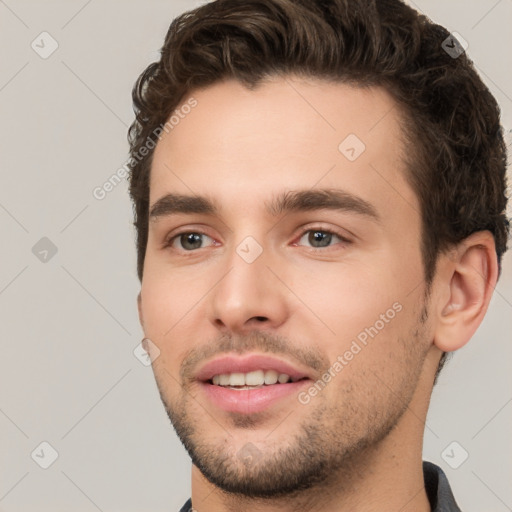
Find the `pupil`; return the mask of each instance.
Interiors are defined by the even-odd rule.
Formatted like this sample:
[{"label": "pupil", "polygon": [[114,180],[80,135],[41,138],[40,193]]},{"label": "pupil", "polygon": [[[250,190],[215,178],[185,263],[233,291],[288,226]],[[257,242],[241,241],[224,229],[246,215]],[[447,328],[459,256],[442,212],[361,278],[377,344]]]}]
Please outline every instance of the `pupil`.
[{"label": "pupil", "polygon": [[188,249],[196,249],[201,247],[201,235],[197,233],[189,233],[181,236],[181,241],[183,248]]},{"label": "pupil", "polygon": [[332,238],[331,234],[320,231],[315,231],[310,233],[309,237],[309,241],[313,246],[320,247],[324,247],[329,245]]}]

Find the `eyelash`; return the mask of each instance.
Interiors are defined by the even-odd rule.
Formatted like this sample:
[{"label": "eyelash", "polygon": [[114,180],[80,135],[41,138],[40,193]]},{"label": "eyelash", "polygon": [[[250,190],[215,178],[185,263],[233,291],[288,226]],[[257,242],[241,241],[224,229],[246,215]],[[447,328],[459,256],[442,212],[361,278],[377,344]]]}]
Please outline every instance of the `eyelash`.
[{"label": "eyelash", "polygon": [[[302,229],[299,235],[294,239],[300,241],[305,234],[311,232],[321,232],[328,235],[333,235],[338,237],[343,244],[348,245],[353,242],[337,231],[330,229],[325,229],[319,226],[316,227],[309,227]],[[208,237],[213,240],[213,237],[211,237],[205,233],[199,230],[189,230],[180,232],[167,239],[164,243],[163,249],[172,248],[174,241],[183,235],[190,234],[195,234]],[[309,250],[314,251],[325,251],[333,247],[333,244],[325,247],[308,247]],[[176,249],[176,250],[191,254],[202,248],[192,250],[180,249]]]}]

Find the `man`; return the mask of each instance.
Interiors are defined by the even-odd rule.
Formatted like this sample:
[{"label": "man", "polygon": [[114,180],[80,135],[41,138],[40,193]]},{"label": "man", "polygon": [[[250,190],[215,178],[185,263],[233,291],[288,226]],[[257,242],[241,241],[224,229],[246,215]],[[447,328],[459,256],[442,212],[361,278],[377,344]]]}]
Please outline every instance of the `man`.
[{"label": "man", "polygon": [[432,388],[448,354],[464,346],[482,322],[498,278],[508,235],[505,188],[506,154],[496,101],[481,81],[456,38],[398,0],[216,0],[176,19],[168,31],[159,62],[151,64],[139,78],[133,94],[137,117],[130,130],[131,156],[130,193],[135,205],[139,275],[142,285],[138,299],[139,315],[160,396],[171,421],[192,460],[192,496],[181,511],[431,511],[459,511],[444,472],[422,458],[423,431]]}]

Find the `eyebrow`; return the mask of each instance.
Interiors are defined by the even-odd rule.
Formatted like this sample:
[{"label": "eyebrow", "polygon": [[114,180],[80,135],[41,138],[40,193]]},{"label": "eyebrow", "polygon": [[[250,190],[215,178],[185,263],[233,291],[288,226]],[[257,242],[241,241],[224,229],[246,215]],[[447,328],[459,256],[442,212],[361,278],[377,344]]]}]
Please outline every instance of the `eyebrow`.
[{"label": "eyebrow", "polygon": [[[289,191],[281,193],[265,204],[266,211],[272,216],[276,217],[284,213],[325,209],[351,212],[366,217],[377,222],[381,221],[380,216],[374,206],[367,201],[349,192],[337,189],[310,189]],[[207,197],[196,195],[171,194],[164,196],[156,201],[150,208],[149,219],[155,221],[159,218],[177,214],[197,214],[216,215],[220,212],[218,205]]]}]

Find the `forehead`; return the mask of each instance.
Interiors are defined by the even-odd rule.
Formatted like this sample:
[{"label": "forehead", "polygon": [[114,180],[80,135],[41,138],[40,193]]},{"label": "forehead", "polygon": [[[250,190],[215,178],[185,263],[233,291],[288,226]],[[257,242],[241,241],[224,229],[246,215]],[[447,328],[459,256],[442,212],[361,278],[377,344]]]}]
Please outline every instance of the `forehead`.
[{"label": "forehead", "polygon": [[[192,92],[179,107],[168,132],[164,132],[155,150],[150,181],[150,205],[166,193],[175,192],[186,194],[206,192],[219,198],[221,204],[227,204],[235,188],[245,195],[248,204],[253,196],[256,204],[285,188],[342,187],[350,192],[377,196],[377,203],[404,202],[414,209],[418,202],[406,181],[403,159],[405,150],[400,123],[401,119],[397,104],[383,88],[364,88],[317,80],[280,77],[264,82],[251,91],[233,79]],[[181,109],[191,97],[195,108]]]}]

